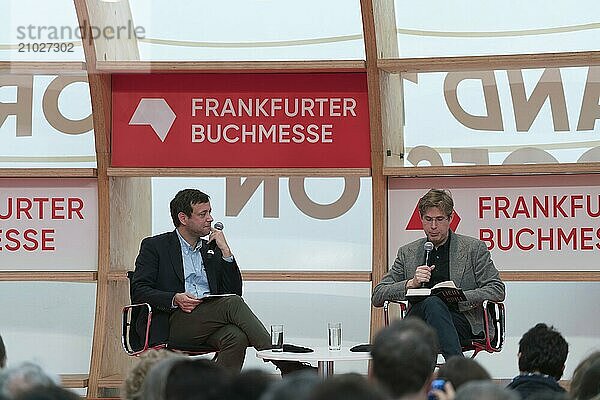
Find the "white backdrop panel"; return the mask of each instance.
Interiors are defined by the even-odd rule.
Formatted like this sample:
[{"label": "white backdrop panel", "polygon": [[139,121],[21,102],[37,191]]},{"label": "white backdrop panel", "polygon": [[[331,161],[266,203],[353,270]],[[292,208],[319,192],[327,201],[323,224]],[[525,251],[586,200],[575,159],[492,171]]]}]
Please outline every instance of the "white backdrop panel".
[{"label": "white backdrop panel", "polygon": [[[159,233],[174,230],[169,211],[169,202],[179,190],[187,187],[199,189],[210,195],[214,221],[222,221],[225,227],[224,232],[242,270],[324,270],[347,271],[370,271],[372,230],[371,209],[371,178],[360,178],[360,190],[357,198],[348,211],[336,218],[323,220],[306,215],[292,201],[287,178],[279,178],[279,198],[278,217],[265,217],[263,212],[264,198],[264,185],[260,186],[237,216],[225,216],[225,197],[232,194],[226,194],[225,178],[153,178],[153,233]],[[307,178],[304,185],[306,193],[312,201],[321,204],[335,203],[344,191],[344,180],[340,178]]]}]

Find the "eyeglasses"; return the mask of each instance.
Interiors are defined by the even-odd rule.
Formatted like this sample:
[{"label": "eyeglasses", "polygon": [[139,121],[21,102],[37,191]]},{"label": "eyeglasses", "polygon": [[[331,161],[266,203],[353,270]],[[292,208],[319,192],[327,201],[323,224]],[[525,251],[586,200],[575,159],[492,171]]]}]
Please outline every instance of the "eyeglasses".
[{"label": "eyeglasses", "polygon": [[428,216],[424,216],[423,219],[423,221],[429,224],[432,224],[434,220],[437,224],[440,224],[444,222],[449,220],[449,217],[444,216],[432,217]]}]

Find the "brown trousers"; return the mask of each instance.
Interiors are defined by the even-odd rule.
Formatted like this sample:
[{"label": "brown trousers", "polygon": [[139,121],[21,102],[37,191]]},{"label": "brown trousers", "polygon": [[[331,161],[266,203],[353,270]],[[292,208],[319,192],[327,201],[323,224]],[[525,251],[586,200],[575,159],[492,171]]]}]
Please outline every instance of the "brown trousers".
[{"label": "brown trousers", "polygon": [[243,364],[247,347],[251,346],[258,350],[267,349],[271,347],[270,335],[264,326],[240,296],[235,295],[219,298],[214,298],[206,300],[199,305],[189,314],[177,309],[170,317],[170,343],[177,343],[178,347],[188,346],[194,348],[205,345],[218,350],[217,364],[231,369],[240,370]]}]

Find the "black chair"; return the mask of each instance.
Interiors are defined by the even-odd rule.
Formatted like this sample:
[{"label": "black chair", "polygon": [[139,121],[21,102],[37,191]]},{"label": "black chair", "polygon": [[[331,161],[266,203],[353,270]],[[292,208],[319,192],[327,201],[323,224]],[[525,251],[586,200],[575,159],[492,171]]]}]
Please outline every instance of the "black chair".
[{"label": "black chair", "polygon": [[[484,311],[483,316],[484,332],[482,337],[474,337],[467,343],[462,343],[462,351],[467,352],[472,351],[471,358],[474,358],[479,352],[484,351],[491,353],[500,352],[504,344],[505,336],[505,308],[503,303],[485,300],[482,305]],[[386,301],[383,306],[384,310],[384,322],[385,326],[389,325],[392,319],[405,317],[408,305],[408,301]],[[494,329],[490,329],[493,325]],[[491,332],[494,332],[493,337]]]},{"label": "black chair", "polygon": [[[125,305],[122,310],[122,332],[121,336],[123,349],[129,356],[137,356],[151,349],[166,349],[186,354],[191,356],[198,355],[204,355],[214,353],[213,360],[218,356],[217,350],[208,345],[200,346],[193,348],[175,348],[167,343],[151,344],[149,342],[151,325],[152,321],[152,308],[150,304],[145,303]],[[136,323],[141,318],[146,319],[145,329],[142,335],[136,330]],[[130,283],[133,276],[133,271],[128,271],[127,276]]]}]

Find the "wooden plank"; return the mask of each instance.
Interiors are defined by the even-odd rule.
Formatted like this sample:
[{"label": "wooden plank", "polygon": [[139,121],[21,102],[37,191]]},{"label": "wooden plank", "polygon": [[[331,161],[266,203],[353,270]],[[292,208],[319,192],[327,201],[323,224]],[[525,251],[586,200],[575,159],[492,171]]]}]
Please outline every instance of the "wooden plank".
[{"label": "wooden plank", "polygon": [[356,272],[334,271],[257,271],[259,270],[252,271],[248,270],[246,271],[242,271],[242,276],[245,281],[328,281],[351,282],[371,282],[371,273],[358,271]]},{"label": "wooden plank", "polygon": [[[318,271],[262,270],[242,270],[242,276],[245,281],[330,281],[353,282],[371,282],[371,273],[367,271]],[[116,281],[127,281],[127,271],[123,269],[118,271],[114,269],[109,275],[109,280]]]},{"label": "wooden plank", "polygon": [[415,72],[439,72],[462,71],[500,70],[534,68],[565,67],[572,67],[596,65],[600,64],[600,51],[585,51],[583,52],[572,52],[502,55],[421,58],[385,59],[380,59],[376,62],[379,68],[390,73]]},{"label": "wooden plank", "polygon": [[0,74],[24,74],[43,75],[47,74],[52,75],[57,75],[78,74],[82,75],[86,73],[86,63],[82,62],[35,62],[13,61],[0,61]]},{"label": "wooden plank", "polygon": [[88,385],[88,374],[60,374],[59,376],[62,386],[68,388],[86,388]]},{"label": "wooden plank", "polygon": [[0,271],[0,281],[37,281],[60,282],[96,282],[97,278],[97,271]]},{"label": "wooden plank", "polygon": [[383,167],[383,175],[390,177],[412,177],[443,176],[477,176],[500,175],[517,175],[540,174],[573,174],[596,173],[600,173],[600,163],[564,163],[562,164],[535,164],[513,165],[493,165],[453,166],[394,167]]},{"label": "wooden plank", "polygon": [[279,177],[300,176],[332,177],[349,176],[356,176],[367,177],[371,175],[371,170],[367,168],[335,168],[325,169],[303,168],[200,168],[118,168],[110,167],[107,172],[109,176],[114,177],[200,177],[253,176],[275,176]]},{"label": "wooden plank", "polygon": [[4,169],[0,169],[0,178],[73,178],[95,178],[97,175],[97,170],[93,168],[8,168]]},{"label": "wooden plank", "polygon": [[546,282],[554,281],[577,282],[600,282],[600,271],[501,271],[500,274],[502,280],[507,281],[523,281]]},{"label": "wooden plank", "polygon": [[182,73],[198,72],[211,73],[262,73],[281,72],[285,73],[308,72],[365,72],[365,62],[361,60],[321,60],[319,61],[178,61],[174,62],[162,61],[97,61],[96,66],[98,71],[114,73],[146,73],[159,72]]},{"label": "wooden plank", "polygon": [[120,374],[112,374],[114,375],[104,376],[106,377],[101,377],[98,382],[98,386],[101,388],[120,388],[124,379]]}]

